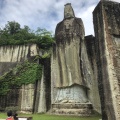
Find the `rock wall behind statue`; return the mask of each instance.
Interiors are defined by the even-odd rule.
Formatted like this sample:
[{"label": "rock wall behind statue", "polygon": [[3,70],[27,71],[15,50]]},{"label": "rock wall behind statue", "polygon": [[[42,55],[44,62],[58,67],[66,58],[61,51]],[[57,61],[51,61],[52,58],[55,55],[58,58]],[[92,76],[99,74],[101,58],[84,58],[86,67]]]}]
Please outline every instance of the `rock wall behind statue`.
[{"label": "rock wall behind statue", "polygon": [[[34,56],[39,54],[38,51],[37,45],[36,44],[32,44],[30,45],[16,45],[0,46],[0,75],[2,75],[15,67],[18,63],[23,62],[28,59],[30,60]],[[2,110],[6,107],[9,107],[16,106],[20,108],[18,109],[31,111],[33,108],[34,91],[34,85],[23,85],[21,90],[20,88],[15,89],[11,89],[8,95],[3,97],[2,95],[0,98],[0,107]]]},{"label": "rock wall behind statue", "polygon": [[96,56],[96,52],[95,37],[92,35],[88,35],[90,36],[85,36],[85,41],[87,50],[88,58],[92,67],[93,74],[92,78],[93,77],[91,84],[91,86],[89,92],[89,97],[93,105],[94,110],[98,112],[99,113],[101,113],[101,108],[100,99],[98,87],[98,74],[97,76],[98,72],[96,71],[98,71],[97,67]]},{"label": "rock wall behind statue", "polygon": [[119,105],[120,99],[120,56],[119,58],[120,54],[120,3],[108,1],[102,1],[104,2],[100,2],[93,12],[94,20],[95,35],[96,39],[97,57],[98,75],[99,87],[100,96],[101,100],[102,118],[104,120],[119,120],[120,118],[120,103]]}]

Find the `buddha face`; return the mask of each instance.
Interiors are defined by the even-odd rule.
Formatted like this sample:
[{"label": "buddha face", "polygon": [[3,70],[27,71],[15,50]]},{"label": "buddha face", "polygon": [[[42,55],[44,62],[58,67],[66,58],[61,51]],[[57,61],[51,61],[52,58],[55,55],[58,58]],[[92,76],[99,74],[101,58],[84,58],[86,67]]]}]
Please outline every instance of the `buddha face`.
[{"label": "buddha face", "polygon": [[65,19],[70,18],[76,17],[74,15],[74,12],[71,6],[71,4],[66,4],[64,10],[64,17]]}]

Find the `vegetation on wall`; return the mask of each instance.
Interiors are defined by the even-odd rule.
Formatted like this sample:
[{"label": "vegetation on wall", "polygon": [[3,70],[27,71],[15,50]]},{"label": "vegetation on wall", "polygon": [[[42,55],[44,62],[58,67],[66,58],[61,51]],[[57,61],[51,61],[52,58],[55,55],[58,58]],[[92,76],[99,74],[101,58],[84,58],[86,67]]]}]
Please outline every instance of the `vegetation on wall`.
[{"label": "vegetation on wall", "polygon": [[27,61],[21,64],[18,64],[16,67],[7,73],[6,73],[2,76],[0,78],[0,95],[6,95],[12,87],[13,90],[13,88],[17,88],[18,86],[18,88],[22,86],[22,84],[26,84],[35,83],[36,80],[40,80],[42,75],[42,65],[35,63],[31,63]]},{"label": "vegetation on wall", "polygon": [[35,43],[39,45],[41,47],[39,48],[45,49],[49,49],[52,45],[53,41],[54,43],[54,38],[52,37],[52,33],[48,31],[45,29],[37,28],[37,30],[35,31],[31,30],[28,26],[24,26],[24,28],[21,28],[20,24],[17,22],[13,21],[9,22],[8,20],[8,22],[5,26],[4,28],[0,28],[0,45],[17,45],[31,43]]},{"label": "vegetation on wall", "polygon": [[[41,59],[39,60],[43,61],[43,59],[51,57],[50,56],[50,49],[54,41],[54,39],[51,32],[50,32],[45,29],[37,28],[37,30],[35,31],[31,30],[28,26],[24,26],[22,29],[19,23],[14,21],[8,21],[4,28],[0,28],[0,46],[7,45],[21,45],[31,43],[35,43],[42,49],[42,53],[45,53],[41,56],[39,56],[39,55],[35,57],[33,62],[37,59]],[[1,95],[5,95],[11,90],[9,89],[17,88],[21,87],[24,83],[25,84],[35,83],[36,80],[40,80],[41,79],[42,71],[42,65],[35,63],[31,63],[27,61],[25,63],[19,64],[14,68],[8,72],[6,73],[2,76],[0,76],[0,97]]]}]

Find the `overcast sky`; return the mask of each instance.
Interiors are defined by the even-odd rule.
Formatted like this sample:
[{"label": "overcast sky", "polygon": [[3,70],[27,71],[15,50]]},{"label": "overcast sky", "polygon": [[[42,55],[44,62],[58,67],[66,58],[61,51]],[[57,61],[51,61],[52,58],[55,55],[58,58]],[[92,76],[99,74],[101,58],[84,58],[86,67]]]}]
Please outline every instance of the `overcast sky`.
[{"label": "overcast sky", "polygon": [[[36,30],[38,28],[36,27],[45,28],[48,30],[53,32],[53,34],[54,34],[57,23],[58,23],[63,20],[64,12],[64,5],[67,3],[71,3],[75,13],[76,18],[77,17],[82,18],[85,27],[85,31],[86,35],[94,34],[93,25],[92,13],[95,7],[98,3],[101,0],[0,0],[0,27],[4,27],[4,26],[7,22],[8,21],[15,21],[19,23],[23,27],[24,25],[28,25],[32,30]],[[120,0],[111,0],[114,1],[120,2]]]}]

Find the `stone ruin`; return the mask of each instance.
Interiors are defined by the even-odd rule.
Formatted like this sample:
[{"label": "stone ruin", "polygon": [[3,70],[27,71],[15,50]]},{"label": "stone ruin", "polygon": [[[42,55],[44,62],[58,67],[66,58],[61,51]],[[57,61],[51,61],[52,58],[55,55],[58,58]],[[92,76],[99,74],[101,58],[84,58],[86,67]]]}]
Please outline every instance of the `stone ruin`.
[{"label": "stone ruin", "polygon": [[[96,7],[93,12],[93,19],[94,25],[95,37],[91,35],[85,36],[84,30],[84,26],[81,18],[76,18],[73,10],[70,3],[66,4],[64,10],[64,19],[58,24],[56,28],[55,37],[56,41],[53,46],[53,51],[50,59],[46,59],[42,62],[44,66],[43,69],[42,79],[36,82],[36,84],[24,85],[19,89],[12,89],[10,93],[6,96],[2,97],[0,95],[0,110],[6,107],[13,106],[19,106],[21,112],[44,113],[57,114],[72,115],[85,116],[92,115],[95,111],[101,114],[102,112],[102,120],[120,120],[120,55],[120,3],[109,1],[100,1]],[[1,52],[0,57],[0,75],[2,75],[9,70],[5,67],[13,69],[19,62],[29,59],[37,55],[42,55],[43,53],[40,48],[36,45],[25,45],[21,46],[1,46],[0,49]],[[37,62],[39,64],[41,61],[39,59]]]}]

